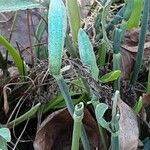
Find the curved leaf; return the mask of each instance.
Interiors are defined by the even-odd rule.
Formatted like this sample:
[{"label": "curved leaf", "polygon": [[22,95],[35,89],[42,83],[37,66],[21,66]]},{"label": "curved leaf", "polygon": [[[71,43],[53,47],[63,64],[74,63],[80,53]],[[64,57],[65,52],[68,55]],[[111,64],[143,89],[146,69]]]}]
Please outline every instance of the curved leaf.
[{"label": "curved leaf", "polygon": [[104,103],[99,103],[96,107],[95,111],[97,122],[104,128],[105,128],[110,131],[109,124],[111,123],[106,122],[104,118],[103,117],[105,113],[108,108],[108,106]]},{"label": "curved leaf", "polygon": [[11,140],[11,136],[10,131],[8,128],[0,128],[0,139],[2,137],[4,139],[8,142],[12,141]]},{"label": "curved leaf", "polygon": [[20,74],[20,75],[25,76],[23,75],[27,75],[27,67],[23,62],[18,52],[5,38],[0,35],[0,44],[5,47],[12,58]]}]

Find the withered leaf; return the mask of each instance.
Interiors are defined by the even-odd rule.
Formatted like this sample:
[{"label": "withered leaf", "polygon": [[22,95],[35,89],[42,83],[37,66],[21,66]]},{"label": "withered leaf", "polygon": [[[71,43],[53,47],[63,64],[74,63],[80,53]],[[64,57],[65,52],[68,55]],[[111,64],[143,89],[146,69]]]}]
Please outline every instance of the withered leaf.
[{"label": "withered leaf", "polygon": [[[56,111],[54,112],[45,119],[39,128],[37,132],[36,137],[34,143],[34,149],[37,150],[70,150],[71,148],[71,143],[73,127],[73,121],[67,109],[60,109],[62,110]],[[101,148],[99,137],[99,134],[98,127],[95,121],[87,109],[85,109],[84,113],[84,117],[83,122],[89,138],[92,149],[96,149],[97,148],[100,150]]]},{"label": "withered leaf", "polygon": [[139,130],[138,125],[137,118],[135,114],[131,108],[125,103],[120,99],[118,102],[118,106],[120,111],[119,130],[119,135],[120,149],[123,150],[137,150],[138,144],[139,134]]}]

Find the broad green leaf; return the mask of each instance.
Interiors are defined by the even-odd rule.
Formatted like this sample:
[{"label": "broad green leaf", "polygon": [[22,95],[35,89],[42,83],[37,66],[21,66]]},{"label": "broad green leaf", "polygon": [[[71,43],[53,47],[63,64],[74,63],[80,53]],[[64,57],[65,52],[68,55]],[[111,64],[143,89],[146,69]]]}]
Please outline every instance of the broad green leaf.
[{"label": "broad green leaf", "polygon": [[95,111],[97,122],[104,128],[105,128],[110,131],[109,125],[110,123],[105,121],[104,117],[103,119],[105,113],[108,108],[108,106],[104,103],[99,103],[96,107]]},{"label": "broad green leaf", "polygon": [[0,0],[0,12],[6,12],[13,11],[22,10],[36,8],[41,8],[41,4],[40,6],[39,2],[31,0]]},{"label": "broad green leaf", "polygon": [[121,71],[119,70],[114,70],[116,71],[112,71],[106,74],[99,79],[101,81],[99,82],[105,83],[110,82],[116,80],[120,77],[121,73]]},{"label": "broad green leaf", "polygon": [[128,21],[127,22],[127,29],[131,29],[135,27],[138,27],[139,25],[140,20],[141,16],[141,14],[144,2],[143,4],[144,1],[142,0],[134,0],[134,7],[131,9],[133,10],[131,15]]},{"label": "broad green leaf", "polygon": [[21,58],[21,57],[16,49],[2,36],[0,34],[0,45],[1,45],[6,48],[8,52],[12,58],[20,74],[20,75],[25,76],[23,75],[27,75],[27,66],[26,66]]},{"label": "broad green leaf", "polygon": [[81,60],[83,63],[85,65],[89,67],[89,72],[90,70],[92,76],[95,80],[99,80],[98,79],[99,70],[96,62],[96,58],[94,53],[93,48],[88,36],[84,30],[82,29],[80,29],[78,35],[78,40],[79,52]]},{"label": "broad green leaf", "polygon": [[0,139],[2,137],[4,139],[8,142],[12,141],[11,140],[11,136],[10,131],[8,128],[0,128]]},{"label": "broad green leaf", "polygon": [[67,24],[67,20],[66,9],[62,0],[51,0],[50,3],[48,15],[48,44],[49,62],[49,70],[52,75],[55,76],[55,77],[60,75],[61,64],[62,60],[62,56],[64,45],[65,38],[66,34]]},{"label": "broad green leaf", "polygon": [[76,42],[77,42],[78,30],[79,32],[80,26],[80,16],[79,9],[78,5],[77,0],[66,0],[66,4],[69,20],[70,25],[73,41]]}]

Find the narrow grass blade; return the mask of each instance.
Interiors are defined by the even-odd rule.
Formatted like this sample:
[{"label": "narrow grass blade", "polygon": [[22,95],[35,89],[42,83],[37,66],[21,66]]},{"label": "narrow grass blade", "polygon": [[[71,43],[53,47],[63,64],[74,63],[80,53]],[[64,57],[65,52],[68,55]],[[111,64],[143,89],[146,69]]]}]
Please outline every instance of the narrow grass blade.
[{"label": "narrow grass blade", "polygon": [[14,120],[10,122],[6,125],[2,125],[2,127],[4,127],[13,128],[14,124],[16,126],[26,120],[34,116],[35,114],[38,110],[41,104],[39,103],[37,104],[33,107],[27,112],[22,115]]},{"label": "narrow grass blade", "polygon": [[[34,45],[38,45],[40,43],[45,30],[46,30],[47,25],[46,20],[47,22],[47,14],[45,11],[43,18],[41,18],[41,20],[39,22],[38,26],[37,26],[34,40]],[[42,54],[46,52],[41,51],[40,46],[35,46],[35,49],[34,49],[36,57],[40,59],[44,57],[41,57],[45,54]]]},{"label": "narrow grass blade", "polygon": [[21,76],[27,75],[27,66],[24,64],[22,59],[21,58],[21,57],[16,49],[2,36],[0,34],[0,44],[7,49],[8,52],[12,58],[15,64],[18,69],[19,72]]}]

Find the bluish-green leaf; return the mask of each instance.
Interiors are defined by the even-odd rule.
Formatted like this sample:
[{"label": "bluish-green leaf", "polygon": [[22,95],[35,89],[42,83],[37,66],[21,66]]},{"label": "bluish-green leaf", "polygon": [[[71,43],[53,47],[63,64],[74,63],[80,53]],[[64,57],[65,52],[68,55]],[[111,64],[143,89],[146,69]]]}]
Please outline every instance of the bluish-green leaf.
[{"label": "bluish-green leaf", "polygon": [[40,8],[41,6],[39,3],[39,2],[31,0],[0,0],[0,12],[6,12],[13,11],[22,10],[36,8]]},{"label": "bluish-green leaf", "polygon": [[108,106],[104,103],[99,103],[96,107],[95,112],[97,121],[102,127],[108,129],[106,130],[110,130],[109,128],[109,124],[111,123],[105,121],[104,117],[103,119],[105,113],[108,108]]},{"label": "bluish-green leaf", "polygon": [[67,21],[66,10],[63,2],[61,1],[63,0],[51,0],[49,8],[48,19],[48,43],[49,61],[49,69],[50,73],[54,76],[59,76],[60,74],[61,64],[62,60],[62,56],[64,44],[66,33],[67,25]]},{"label": "bluish-green leaf", "polygon": [[100,82],[105,83],[110,82],[116,80],[120,77],[121,73],[121,71],[119,70],[114,70],[116,71],[112,71],[106,74],[100,78]]},{"label": "bluish-green leaf", "polygon": [[96,62],[96,58],[94,53],[93,48],[88,36],[84,30],[82,29],[80,29],[78,35],[78,40],[79,52],[81,60],[85,66],[86,65],[88,68],[89,66],[89,69],[93,78],[96,80],[98,80],[98,78],[99,70]]},{"label": "bluish-green leaf", "polygon": [[0,139],[2,137],[4,139],[8,142],[12,141],[11,140],[11,136],[10,131],[8,128],[0,128]]}]

